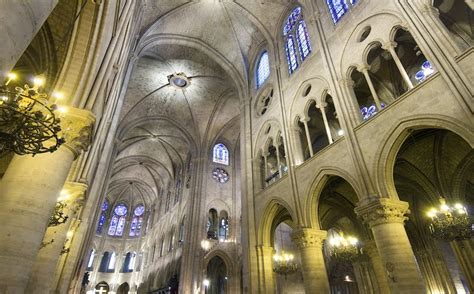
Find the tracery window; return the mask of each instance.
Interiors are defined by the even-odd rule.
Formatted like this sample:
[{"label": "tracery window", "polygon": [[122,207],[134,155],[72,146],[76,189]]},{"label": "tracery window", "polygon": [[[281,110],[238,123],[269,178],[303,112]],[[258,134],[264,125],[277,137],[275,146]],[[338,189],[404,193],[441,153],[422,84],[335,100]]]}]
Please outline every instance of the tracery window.
[{"label": "tracery window", "polygon": [[213,162],[226,165],[229,165],[229,152],[227,148],[224,144],[220,143],[217,143],[213,148]]},{"label": "tracery window", "polygon": [[136,206],[133,213],[133,217],[131,222],[129,236],[131,237],[140,236],[141,230],[143,223],[143,221],[145,209],[144,205],[139,205],[137,206]]},{"label": "tracery window", "polygon": [[122,236],[126,221],[126,217],[128,210],[126,205],[122,203],[120,203],[115,206],[113,213],[113,215],[110,222],[108,233],[108,235],[113,236]]},{"label": "tracery window", "polygon": [[222,217],[224,218],[221,218],[219,226],[219,240],[224,241],[222,240],[227,240],[229,233],[229,227],[228,218],[226,217]]},{"label": "tracery window", "polygon": [[[298,67],[300,62],[303,62],[312,50],[310,41],[309,36],[302,12],[302,7],[296,7],[290,14],[287,19],[283,29],[283,33],[285,45],[285,49],[287,60],[289,73],[292,74]],[[295,41],[297,44],[296,46]]]},{"label": "tracery window", "polygon": [[257,89],[261,87],[269,77],[270,75],[270,71],[269,58],[268,51],[264,51],[260,56],[260,57],[257,64],[256,71],[256,83]]},{"label": "tracery window", "polygon": [[327,4],[333,20],[334,24],[336,24],[349,10],[349,5],[353,6],[354,5],[356,4],[357,0],[327,0]]},{"label": "tracery window", "polygon": [[96,230],[97,234],[102,234],[103,228],[104,225],[107,219],[107,213],[109,206],[109,201],[106,199],[105,199],[102,205],[101,209],[101,213],[99,217],[97,228]]}]

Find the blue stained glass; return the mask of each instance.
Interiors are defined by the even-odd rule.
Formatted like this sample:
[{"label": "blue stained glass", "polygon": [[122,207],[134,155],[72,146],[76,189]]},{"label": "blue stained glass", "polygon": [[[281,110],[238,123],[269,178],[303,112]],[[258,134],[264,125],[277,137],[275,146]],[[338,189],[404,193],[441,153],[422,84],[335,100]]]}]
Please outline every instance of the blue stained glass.
[{"label": "blue stained glass", "polygon": [[229,153],[227,148],[224,144],[220,143],[218,144],[216,144],[213,149],[213,162],[222,164],[227,165],[229,164]]},{"label": "blue stained glass", "polygon": [[127,208],[124,204],[119,204],[115,207],[114,212],[115,214],[119,216],[123,216],[127,214],[128,209]]},{"label": "blue stained glass", "polygon": [[256,74],[256,82],[257,88],[260,88],[270,75],[269,57],[267,51],[264,51],[261,55],[259,60],[258,62]]},{"label": "blue stained glass", "polygon": [[[327,4],[331,14],[334,23],[337,23],[348,10],[349,8],[346,2],[346,0],[327,0]],[[356,1],[354,0],[349,1],[353,5]]]},{"label": "blue stained glass", "polygon": [[300,53],[301,59],[303,60],[308,56],[311,51],[311,47],[308,34],[307,32],[307,28],[305,23],[303,20],[299,22],[297,30],[297,37]]},{"label": "blue stained glass", "polygon": [[126,218],[122,216],[119,220],[118,223],[115,235],[118,236],[122,236],[123,234],[123,232],[125,225]]},{"label": "blue stained glass", "polygon": [[301,15],[301,7],[297,7],[292,11],[288,17],[285,25],[283,30],[283,34],[286,36],[289,32],[293,30],[294,26]]},{"label": "blue stained glass", "polygon": [[145,210],[144,206],[142,205],[140,205],[136,207],[134,211],[134,215],[136,216],[140,216],[143,215],[143,214]]},{"label": "blue stained glass", "polygon": [[293,37],[292,36],[288,36],[286,44],[286,52],[289,69],[289,72],[290,74],[294,72],[298,67],[298,62],[296,54],[296,50]]},{"label": "blue stained glass", "polygon": [[107,199],[106,198],[102,205],[101,210],[101,214],[100,214],[98,223],[97,228],[96,230],[97,234],[101,234],[103,230],[103,227],[106,221],[107,217],[107,211],[109,207],[109,203]]},{"label": "blue stained glass", "polygon": [[117,226],[119,219],[115,214],[111,219],[109,227],[108,234],[112,236],[115,235]]}]

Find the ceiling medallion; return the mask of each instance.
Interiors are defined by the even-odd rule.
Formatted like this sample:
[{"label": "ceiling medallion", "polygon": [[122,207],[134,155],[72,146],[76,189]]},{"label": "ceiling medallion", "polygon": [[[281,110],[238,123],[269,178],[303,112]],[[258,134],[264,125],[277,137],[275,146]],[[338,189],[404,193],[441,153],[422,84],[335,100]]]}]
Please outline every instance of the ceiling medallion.
[{"label": "ceiling medallion", "polygon": [[182,73],[175,73],[171,75],[168,76],[168,80],[170,84],[171,85],[176,88],[181,89],[187,88],[190,84],[190,80],[185,74],[181,72]]}]

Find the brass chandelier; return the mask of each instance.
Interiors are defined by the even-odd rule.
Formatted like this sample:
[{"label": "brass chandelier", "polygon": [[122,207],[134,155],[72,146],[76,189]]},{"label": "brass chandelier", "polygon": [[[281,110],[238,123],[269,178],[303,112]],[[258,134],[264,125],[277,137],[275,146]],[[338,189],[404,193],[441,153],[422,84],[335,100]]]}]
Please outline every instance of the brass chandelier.
[{"label": "brass chandelier", "polygon": [[280,253],[276,253],[273,257],[274,261],[273,270],[276,273],[280,275],[284,275],[286,279],[287,275],[296,273],[298,269],[298,267],[295,261],[294,260],[294,255],[290,253],[285,252],[283,248],[284,243],[282,230],[280,230],[280,240],[282,248],[280,249],[282,249]]},{"label": "brass chandelier", "polygon": [[58,134],[61,130],[59,118],[54,114],[58,107],[49,101],[47,95],[40,90],[44,83],[44,78],[36,77],[33,81],[33,88],[26,84],[22,87],[10,85],[12,81],[16,79],[16,75],[12,73],[8,74],[6,82],[0,86],[0,156],[10,152],[13,152],[19,155],[36,154],[56,151],[65,141]]},{"label": "brass chandelier", "polygon": [[472,238],[474,235],[474,221],[469,215],[466,207],[459,203],[457,203],[452,206],[448,205],[444,198],[439,198],[440,204],[439,208],[433,208],[427,213],[431,220],[429,227],[430,232],[434,238],[446,241],[465,240]]},{"label": "brass chandelier", "polygon": [[330,250],[330,254],[332,258],[345,262],[351,262],[359,258],[361,254],[361,249],[357,238],[351,236],[345,237],[341,234],[335,236],[329,240]]}]

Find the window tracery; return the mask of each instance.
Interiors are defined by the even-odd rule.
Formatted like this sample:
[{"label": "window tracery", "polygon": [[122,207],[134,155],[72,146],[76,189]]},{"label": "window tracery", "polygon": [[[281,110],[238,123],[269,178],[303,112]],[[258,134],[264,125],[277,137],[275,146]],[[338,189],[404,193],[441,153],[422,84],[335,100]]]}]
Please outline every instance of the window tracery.
[{"label": "window tracery", "polygon": [[327,0],[327,5],[329,9],[332,19],[335,25],[349,10],[349,5],[353,6],[354,5],[356,4],[357,0]]},{"label": "window tracery", "polygon": [[122,203],[116,205],[114,209],[114,213],[111,219],[108,232],[108,235],[113,236],[122,236],[126,221],[126,217],[128,210],[126,205]]},{"label": "window tracery", "polygon": [[224,144],[220,143],[217,143],[213,148],[213,162],[225,165],[229,165],[229,152],[227,148]]},{"label": "window tracery", "polygon": [[258,90],[265,82],[269,77],[270,75],[270,71],[269,58],[268,51],[264,51],[260,56],[260,57],[257,63],[256,72],[256,84]]},{"label": "window tracery", "polygon": [[290,14],[287,19],[284,26],[283,31],[284,40],[285,44],[285,49],[288,66],[289,73],[291,74],[299,67],[299,63],[304,61],[311,52],[312,51],[311,46],[310,40],[305,21],[303,16],[301,7],[296,7]]},{"label": "window tracery", "polygon": [[97,234],[102,234],[103,228],[107,219],[107,212],[109,207],[109,203],[108,199],[105,199],[102,205],[101,209],[101,213],[99,217],[98,223],[96,231]]},{"label": "window tracery", "polygon": [[131,222],[129,236],[131,237],[140,236],[143,223],[143,220],[145,209],[144,205],[139,205],[135,207],[132,220]]}]

